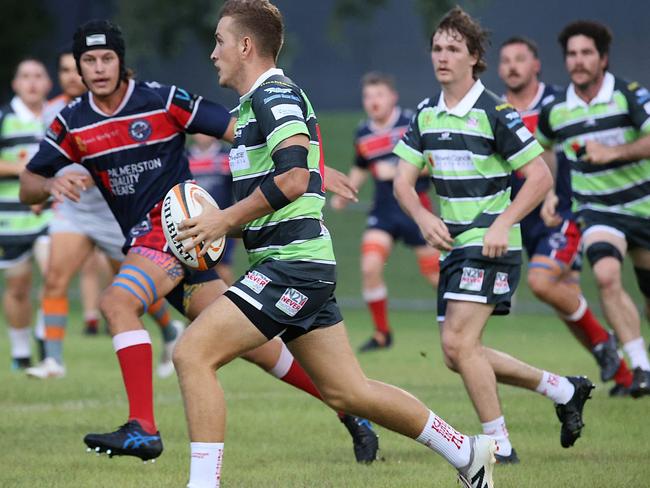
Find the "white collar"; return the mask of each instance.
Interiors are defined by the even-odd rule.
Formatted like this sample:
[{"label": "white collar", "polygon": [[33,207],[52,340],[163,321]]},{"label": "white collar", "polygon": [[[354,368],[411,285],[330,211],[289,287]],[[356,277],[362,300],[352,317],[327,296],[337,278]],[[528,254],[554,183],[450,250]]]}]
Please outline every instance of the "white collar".
[{"label": "white collar", "polygon": [[278,68],[271,68],[265,72],[256,80],[252,86],[249,91],[240,97],[240,104],[247,100],[260,85],[266,80],[272,76],[279,75],[284,76],[283,70]]},{"label": "white collar", "polygon": [[477,79],[470,89],[456,106],[452,109],[448,108],[444,100],[444,92],[441,92],[438,100],[437,107],[440,111],[444,111],[451,115],[459,117],[465,117],[470,111],[478,99],[485,89],[480,79]]},{"label": "white collar", "polygon": [[614,90],[615,80],[614,76],[610,72],[606,72],[604,76],[602,84],[596,96],[588,103],[578,96],[575,90],[575,86],[572,82],[567,89],[566,103],[569,111],[581,106],[586,108],[590,106],[601,103],[609,103],[612,99]]},{"label": "white collar", "polygon": [[21,121],[26,122],[31,122],[40,120],[42,118],[33,113],[22,100],[18,96],[14,96],[10,103],[10,105],[16,115]]},{"label": "white collar", "polygon": [[110,115],[104,112],[95,104],[94,99],[92,92],[88,91],[89,97],[89,103],[92,109],[97,113],[105,117],[113,117],[117,115],[125,106],[128,102],[134,90],[135,82],[133,79],[128,79],[128,87],[124,97],[120,104],[114,112]]}]

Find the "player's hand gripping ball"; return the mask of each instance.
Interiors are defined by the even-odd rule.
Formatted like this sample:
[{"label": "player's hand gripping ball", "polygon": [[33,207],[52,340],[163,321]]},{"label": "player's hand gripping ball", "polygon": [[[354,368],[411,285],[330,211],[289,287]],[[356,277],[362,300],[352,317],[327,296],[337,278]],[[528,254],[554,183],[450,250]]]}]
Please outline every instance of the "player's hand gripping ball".
[{"label": "player's hand gripping ball", "polygon": [[172,252],[184,265],[192,269],[203,271],[215,266],[221,259],[226,243],[226,236],[222,237],[213,242],[204,256],[199,256],[203,243],[195,246],[188,251],[184,250],[184,246],[190,243],[191,239],[180,241],[176,240],[178,233],[178,225],[181,221],[200,215],[203,209],[197,198],[199,195],[219,209],[217,204],[208,192],[201,187],[193,183],[181,183],[174,186],[166,195],[163,201],[162,214],[162,224],[165,237]]}]

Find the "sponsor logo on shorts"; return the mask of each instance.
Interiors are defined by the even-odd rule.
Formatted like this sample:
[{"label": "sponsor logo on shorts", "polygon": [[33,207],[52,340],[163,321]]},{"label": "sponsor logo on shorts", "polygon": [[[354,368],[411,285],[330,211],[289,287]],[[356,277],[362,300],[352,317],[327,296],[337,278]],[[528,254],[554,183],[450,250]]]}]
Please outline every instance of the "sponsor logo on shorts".
[{"label": "sponsor logo on shorts", "polygon": [[551,235],[548,240],[549,244],[552,249],[560,249],[565,247],[567,243],[567,238],[562,233],[558,232]]},{"label": "sponsor logo on shorts", "polygon": [[249,288],[257,294],[259,294],[272,280],[265,275],[257,271],[253,270],[248,272],[241,281],[241,283]]},{"label": "sponsor logo on shorts", "polygon": [[152,227],[151,221],[148,217],[147,219],[142,221],[131,228],[129,232],[130,237],[135,238],[141,237],[141,236],[145,235],[151,231]]},{"label": "sponsor logo on shorts", "polygon": [[146,140],[150,137],[152,133],[152,129],[151,124],[147,121],[143,119],[140,119],[133,122],[129,127],[129,133],[134,140],[138,142],[142,142]]},{"label": "sponsor logo on shorts", "polygon": [[463,267],[463,271],[459,287],[462,289],[470,291],[481,291],[485,273],[483,269],[467,267]]},{"label": "sponsor logo on shorts", "polygon": [[510,289],[508,281],[508,273],[497,272],[493,288],[493,293],[499,295],[509,293]]},{"label": "sponsor logo on shorts", "polygon": [[287,288],[275,305],[279,309],[291,317],[295,316],[303,307],[309,298],[294,288]]}]

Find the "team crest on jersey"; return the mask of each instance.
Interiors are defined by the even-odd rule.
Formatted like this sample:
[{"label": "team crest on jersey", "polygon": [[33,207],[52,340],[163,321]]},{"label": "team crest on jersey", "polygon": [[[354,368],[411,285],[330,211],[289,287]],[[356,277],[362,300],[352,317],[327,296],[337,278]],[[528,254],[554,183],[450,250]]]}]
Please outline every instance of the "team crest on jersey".
[{"label": "team crest on jersey", "polygon": [[247,272],[241,282],[257,294],[259,294],[272,280],[265,275],[257,271],[253,270]]},{"label": "team crest on jersey", "polygon": [[448,141],[452,140],[452,137],[450,132],[444,131],[446,132],[442,132],[438,138],[439,141]]},{"label": "team crest on jersey", "polygon": [[470,117],[467,121],[467,126],[470,128],[474,129],[478,127],[479,123],[478,119],[474,118],[475,117]]},{"label": "team crest on jersey", "polygon": [[152,133],[152,129],[151,125],[148,121],[143,119],[139,119],[131,123],[129,127],[129,133],[134,140],[138,142],[144,142],[150,137]]},{"label": "team crest on jersey", "polygon": [[497,272],[493,288],[493,293],[498,295],[503,294],[509,293],[510,289],[508,281],[508,273]]},{"label": "team crest on jersey", "polygon": [[304,306],[308,300],[308,297],[297,290],[293,288],[287,288],[275,305],[279,309],[293,318]]},{"label": "team crest on jersey", "polygon": [[459,288],[470,291],[481,291],[485,273],[483,269],[468,267],[463,267],[463,271],[460,283]]}]

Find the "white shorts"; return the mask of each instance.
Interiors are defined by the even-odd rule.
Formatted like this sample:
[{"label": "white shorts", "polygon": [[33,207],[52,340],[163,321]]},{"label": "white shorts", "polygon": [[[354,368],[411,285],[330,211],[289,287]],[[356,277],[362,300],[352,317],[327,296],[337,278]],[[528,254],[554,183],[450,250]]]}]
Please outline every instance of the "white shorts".
[{"label": "white shorts", "polygon": [[83,235],[89,238],[97,247],[108,255],[113,260],[121,261],[125,258],[122,250],[125,240],[118,224],[107,205],[101,212],[89,212],[80,210],[71,202],[67,201],[56,207],[54,217],[50,223],[49,234],[64,233],[70,233]]}]

